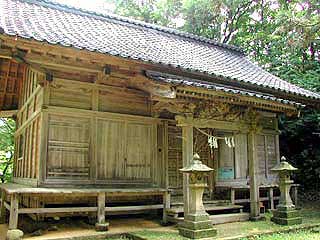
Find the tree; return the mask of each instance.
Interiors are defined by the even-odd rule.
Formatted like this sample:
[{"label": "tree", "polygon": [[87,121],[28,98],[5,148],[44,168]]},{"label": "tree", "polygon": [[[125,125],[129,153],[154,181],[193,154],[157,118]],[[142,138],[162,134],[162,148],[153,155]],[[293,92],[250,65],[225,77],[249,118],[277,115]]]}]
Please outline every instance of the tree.
[{"label": "tree", "polygon": [[14,138],[15,124],[14,120],[10,119],[0,118],[0,179],[2,183],[3,183],[11,179],[14,154]]}]

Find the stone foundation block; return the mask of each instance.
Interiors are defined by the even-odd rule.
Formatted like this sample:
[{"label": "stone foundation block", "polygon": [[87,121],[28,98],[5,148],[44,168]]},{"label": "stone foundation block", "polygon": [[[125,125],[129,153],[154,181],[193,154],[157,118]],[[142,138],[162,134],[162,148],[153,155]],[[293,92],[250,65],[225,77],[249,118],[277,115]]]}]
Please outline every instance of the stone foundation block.
[{"label": "stone foundation block", "polygon": [[203,221],[193,222],[195,221],[188,221],[186,220],[179,225],[183,228],[192,229],[190,230],[195,230],[208,229],[212,228],[212,224],[211,220]]},{"label": "stone foundation block", "polygon": [[194,230],[181,227],[179,229],[179,234],[185,237],[192,239],[197,239],[208,238],[213,237],[217,235],[217,230],[213,228],[208,229]]},{"label": "stone foundation block", "polygon": [[22,231],[18,229],[10,229],[12,230],[8,230],[6,237],[6,240],[21,240],[24,234],[23,231]]},{"label": "stone foundation block", "polygon": [[280,218],[295,218],[300,217],[299,212],[297,210],[285,211],[278,210],[274,210],[273,213],[273,217]]},{"label": "stone foundation block", "polygon": [[109,227],[109,223],[96,223],[95,226],[96,231],[108,231]]},{"label": "stone foundation block", "polygon": [[301,217],[291,218],[284,218],[276,217],[272,217],[271,220],[272,221],[280,225],[293,225],[300,224],[302,223],[302,219]]}]

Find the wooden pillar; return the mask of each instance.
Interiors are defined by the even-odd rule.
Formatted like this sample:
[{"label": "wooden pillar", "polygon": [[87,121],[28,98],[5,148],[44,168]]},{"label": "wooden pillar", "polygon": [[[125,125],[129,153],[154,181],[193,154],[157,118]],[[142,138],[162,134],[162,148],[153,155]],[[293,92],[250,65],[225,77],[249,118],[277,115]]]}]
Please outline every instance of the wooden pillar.
[{"label": "wooden pillar", "polygon": [[[192,162],[193,154],[193,126],[191,125],[183,125],[182,128],[182,151],[183,167],[185,167],[191,163]],[[190,200],[189,187],[189,178],[188,174],[183,174],[183,188],[184,208],[184,215],[188,214],[189,213],[189,209],[190,203],[189,205]]]},{"label": "wooden pillar", "polygon": [[236,189],[232,188],[230,190],[230,198],[232,199],[230,199],[232,204],[235,204],[235,190]]},{"label": "wooden pillar", "polygon": [[1,200],[0,215],[0,224],[2,224],[6,223],[6,210],[5,203],[4,205],[6,199],[5,195],[5,191],[1,191]]},{"label": "wooden pillar", "polygon": [[257,163],[257,158],[256,139],[256,135],[255,131],[251,130],[248,135],[248,152],[249,166],[250,186],[250,215],[251,219],[254,219],[259,218],[260,214],[259,203],[259,188],[258,184]]},{"label": "wooden pillar", "polygon": [[17,229],[18,223],[18,215],[19,199],[17,194],[12,194],[11,196],[10,205],[10,209],[9,226],[9,230],[16,229]]},{"label": "wooden pillar", "polygon": [[106,197],[104,192],[100,192],[102,193],[98,193],[97,200],[98,205],[97,216],[96,230],[99,231],[104,231],[108,230],[109,225],[105,220],[105,203]]},{"label": "wooden pillar", "polygon": [[271,186],[269,189],[269,195],[270,209],[273,210],[274,210],[274,194],[273,189]]},{"label": "wooden pillar", "polygon": [[294,184],[292,187],[292,191],[293,195],[292,193],[293,197],[291,198],[293,198],[293,202],[296,208],[298,208],[298,186],[299,186],[298,184]]},{"label": "wooden pillar", "polygon": [[167,224],[168,222],[167,213],[167,209],[170,209],[170,204],[171,206],[170,200],[171,202],[171,196],[169,192],[167,190],[163,195],[163,224]]},{"label": "wooden pillar", "polygon": [[99,193],[98,196],[98,208],[97,217],[98,223],[102,224],[105,223],[105,193]]}]

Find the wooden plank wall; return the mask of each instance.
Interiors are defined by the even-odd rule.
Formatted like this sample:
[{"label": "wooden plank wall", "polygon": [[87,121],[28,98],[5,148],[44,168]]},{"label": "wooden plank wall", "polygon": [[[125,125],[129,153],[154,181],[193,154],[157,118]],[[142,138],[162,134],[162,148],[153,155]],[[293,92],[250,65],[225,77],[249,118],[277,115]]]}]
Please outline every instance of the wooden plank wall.
[{"label": "wooden plank wall", "polygon": [[93,83],[54,78],[48,89],[49,101],[49,106],[45,111],[48,116],[48,137],[47,141],[48,151],[45,169],[46,183],[68,183],[72,184],[93,183],[105,184],[116,183],[133,183],[154,184],[158,186],[165,184],[165,173],[158,170],[164,168],[164,154],[157,154],[164,144],[164,140],[162,136],[164,129],[160,120],[151,118],[151,111],[150,96],[144,92],[119,86],[104,85]]},{"label": "wooden plank wall", "polygon": [[30,68],[26,68],[25,70],[21,92],[19,102],[19,110],[17,115],[16,126],[17,128],[15,136],[15,141],[16,143],[14,177],[19,178],[37,179],[39,176],[40,143],[41,121],[41,107],[43,103],[43,89],[39,84],[39,82],[43,82],[45,77],[44,74],[38,72]]},{"label": "wooden plank wall", "polygon": [[0,58],[0,110],[9,110],[18,109],[19,97],[20,92],[23,79],[25,71],[25,66],[8,59],[4,59]]},{"label": "wooden plank wall", "polygon": [[119,121],[103,119],[99,119],[98,124],[99,131],[98,138],[98,146],[97,163],[99,167],[97,171],[97,176],[98,180],[132,180],[151,181],[152,177],[152,166],[155,161],[156,143],[156,136],[155,125],[151,123],[145,123],[126,121]]},{"label": "wooden plank wall", "polygon": [[75,122],[74,117],[58,115],[50,115],[49,118],[48,151],[47,168],[47,178],[54,178],[77,179],[89,179],[89,139],[90,119],[77,117]]},{"label": "wooden plank wall", "polygon": [[[168,167],[169,187],[173,189],[178,189],[182,188],[182,173],[178,170],[183,167],[182,160],[182,131],[181,127],[176,126],[176,122],[172,121],[168,123]],[[210,167],[214,167],[213,159],[213,155],[210,154],[210,149],[207,143],[207,136],[194,129],[194,152],[199,154],[202,162]],[[210,176],[208,182],[211,187],[213,184],[213,176]]]},{"label": "wooden plank wall", "polygon": [[257,136],[257,157],[259,169],[258,171],[260,184],[267,184],[272,183],[276,180],[276,176],[269,170],[276,165],[278,161],[277,156],[277,148],[276,144],[277,140],[276,141],[277,137],[276,135],[260,134],[258,135]]},{"label": "wooden plank wall", "polygon": [[236,135],[235,136],[235,150],[234,148],[235,154],[235,175],[236,179],[244,179],[244,180],[249,176],[248,167],[248,158],[247,143],[248,139],[246,134],[238,134]]}]

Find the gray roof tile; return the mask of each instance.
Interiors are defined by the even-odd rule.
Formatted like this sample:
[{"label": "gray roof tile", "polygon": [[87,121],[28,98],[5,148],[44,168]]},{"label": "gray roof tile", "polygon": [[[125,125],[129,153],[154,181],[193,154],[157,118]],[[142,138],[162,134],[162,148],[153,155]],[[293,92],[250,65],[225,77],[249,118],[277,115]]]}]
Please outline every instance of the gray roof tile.
[{"label": "gray roof tile", "polygon": [[320,94],[303,89],[287,82],[269,73],[250,61],[238,47],[218,43],[208,39],[179,31],[114,15],[103,15],[73,8],[43,0],[36,1],[32,0],[0,0],[0,30],[5,34],[40,41],[45,41],[49,43],[104,53],[127,58],[162,64],[191,71],[199,72],[254,85],[311,98],[320,99]]}]

